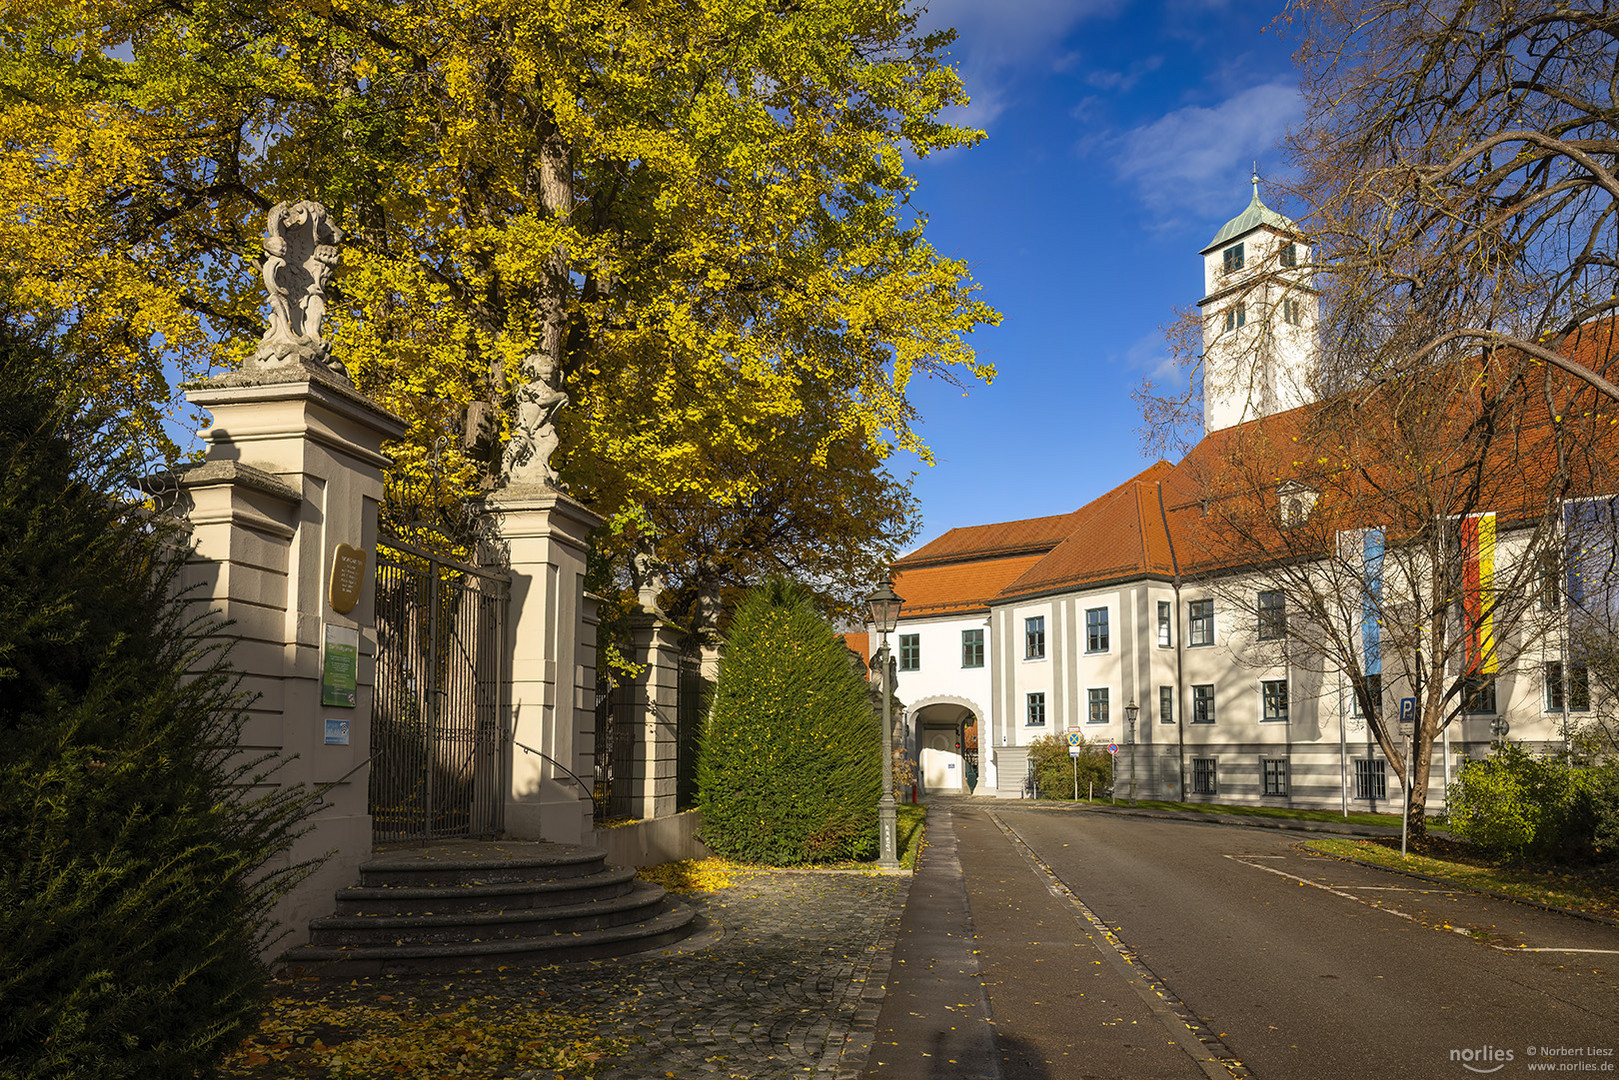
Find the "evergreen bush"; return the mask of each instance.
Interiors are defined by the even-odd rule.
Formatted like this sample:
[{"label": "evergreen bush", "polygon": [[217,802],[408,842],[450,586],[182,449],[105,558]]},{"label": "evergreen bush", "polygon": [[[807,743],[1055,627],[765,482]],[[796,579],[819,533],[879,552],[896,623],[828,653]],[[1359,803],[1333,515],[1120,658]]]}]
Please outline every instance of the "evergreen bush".
[{"label": "evergreen bush", "polygon": [[698,774],[704,841],[717,855],[778,866],[875,856],[877,846],[877,803],[881,793],[881,728],[858,664],[803,590],[777,579],[748,593],[735,614],[699,755]]},{"label": "evergreen bush", "polygon": [[243,701],[219,650],[203,635],[218,628],[189,620],[172,597],[182,553],[157,519],[139,514],[128,500],[136,457],[120,452],[109,417],[87,413],[50,385],[67,383],[42,349],[6,333],[0,343],[0,1077],[181,1077],[205,1074],[256,1020],[268,974],[260,959],[270,906],[300,868],[270,865],[289,845],[310,802],[295,790],[260,796],[251,786],[263,771],[235,755]]}]

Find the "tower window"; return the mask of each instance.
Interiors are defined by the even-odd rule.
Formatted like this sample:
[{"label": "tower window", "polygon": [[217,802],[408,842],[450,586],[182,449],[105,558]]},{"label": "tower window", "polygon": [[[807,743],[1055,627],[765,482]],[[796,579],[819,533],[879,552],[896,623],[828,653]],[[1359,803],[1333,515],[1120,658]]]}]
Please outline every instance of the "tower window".
[{"label": "tower window", "polygon": [[1225,273],[1232,273],[1243,269],[1245,264],[1244,251],[1244,244],[1238,243],[1228,248],[1223,251],[1223,268]]},{"label": "tower window", "polygon": [[1302,305],[1300,301],[1293,299],[1287,299],[1283,301],[1282,310],[1283,318],[1286,323],[1297,326],[1302,324]]},{"label": "tower window", "polygon": [[1295,244],[1289,243],[1282,247],[1280,251],[1280,262],[1283,267],[1290,268],[1297,266],[1297,250]]},{"label": "tower window", "polygon": [[1234,331],[1246,324],[1245,304],[1239,303],[1227,309],[1225,313],[1224,327],[1227,332]]}]

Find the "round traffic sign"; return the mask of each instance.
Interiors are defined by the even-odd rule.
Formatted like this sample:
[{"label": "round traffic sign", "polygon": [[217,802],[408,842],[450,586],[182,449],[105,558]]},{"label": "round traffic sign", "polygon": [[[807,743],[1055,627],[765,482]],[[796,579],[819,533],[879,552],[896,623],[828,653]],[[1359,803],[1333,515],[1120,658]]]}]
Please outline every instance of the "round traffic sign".
[{"label": "round traffic sign", "polygon": [[1077,731],[1069,731],[1066,736],[1068,746],[1078,746],[1082,744],[1082,735]]},{"label": "round traffic sign", "polygon": [[1107,748],[1108,752],[1115,755],[1118,753],[1119,748],[1117,744],[1110,742]]}]

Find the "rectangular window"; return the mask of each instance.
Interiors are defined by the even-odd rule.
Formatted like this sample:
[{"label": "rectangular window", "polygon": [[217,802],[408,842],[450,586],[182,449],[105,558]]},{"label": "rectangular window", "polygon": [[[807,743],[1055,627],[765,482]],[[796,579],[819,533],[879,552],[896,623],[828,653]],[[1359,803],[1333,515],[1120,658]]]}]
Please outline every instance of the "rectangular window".
[{"label": "rectangular window", "polygon": [[[1587,712],[1590,708],[1588,668],[1584,665],[1574,663],[1567,671],[1567,704],[1569,712]],[[1563,665],[1559,660],[1545,663],[1544,673],[1546,712],[1562,712],[1564,707],[1564,674]]]},{"label": "rectangular window", "polygon": [[1044,659],[1046,654],[1045,633],[1045,620],[1043,616],[1025,618],[1025,659]]},{"label": "rectangular window", "polygon": [[1243,269],[1245,262],[1245,252],[1243,243],[1239,243],[1225,249],[1222,254],[1223,260],[1223,269],[1225,273],[1232,273]]},{"label": "rectangular window", "polygon": [[1280,591],[1260,591],[1257,596],[1258,636],[1259,640],[1279,640],[1285,638],[1287,628],[1285,602],[1285,595]]},{"label": "rectangular window", "polygon": [[1557,611],[1561,605],[1561,566],[1556,552],[1543,552],[1538,559],[1538,584],[1539,608],[1543,611]]},{"label": "rectangular window", "polygon": [[1215,719],[1215,710],[1214,689],[1213,685],[1194,685],[1192,689],[1193,695],[1193,723],[1213,723]]},{"label": "rectangular window", "polygon": [[1086,651],[1092,653],[1107,652],[1109,648],[1109,613],[1106,607],[1086,610]]},{"label": "rectangular window", "polygon": [[1497,713],[1496,691],[1494,675],[1476,674],[1464,677],[1462,694],[1463,698],[1463,712],[1472,715],[1489,715]]},{"label": "rectangular window", "polygon": [[984,631],[980,629],[962,631],[962,668],[980,668],[984,666]]},{"label": "rectangular window", "polygon": [[1287,762],[1285,758],[1262,758],[1263,784],[1263,795],[1285,797],[1287,793],[1288,776],[1287,771]]},{"label": "rectangular window", "polygon": [[1228,332],[1232,332],[1244,326],[1246,321],[1245,310],[1245,304],[1237,303],[1226,310],[1224,320],[1224,329]]},{"label": "rectangular window", "polygon": [[1193,794],[1212,795],[1217,794],[1217,759],[1210,757],[1198,757],[1193,759]]},{"label": "rectangular window", "polygon": [[[1381,716],[1382,697],[1381,674],[1369,674],[1362,676],[1368,697],[1372,704],[1375,715]],[[1364,716],[1365,712],[1360,696],[1352,684],[1350,690],[1352,697],[1352,715],[1359,717]]]},{"label": "rectangular window", "polygon": [[1288,683],[1284,680],[1276,680],[1261,682],[1263,709],[1263,721],[1287,721],[1289,714]]},{"label": "rectangular window", "polygon": [[1172,632],[1171,628],[1172,612],[1172,604],[1168,601],[1159,601],[1157,605],[1157,639],[1159,647],[1170,647],[1172,643]]},{"label": "rectangular window", "polygon": [[1295,244],[1290,243],[1283,246],[1280,250],[1280,261],[1282,267],[1289,268],[1297,267],[1297,249]]},{"label": "rectangular window", "polygon": [[1173,686],[1161,686],[1159,694],[1159,722],[1169,724],[1174,722],[1174,708],[1175,692]]},{"label": "rectangular window", "polygon": [[918,634],[901,634],[899,638],[899,654],[898,671],[920,671],[920,638]]},{"label": "rectangular window", "polygon": [[1088,690],[1088,722],[1092,724],[1106,724],[1109,720],[1109,688],[1093,688]]},{"label": "rectangular window", "polygon": [[1282,315],[1285,323],[1296,326],[1302,325],[1302,303],[1294,299],[1284,299],[1282,306]]},{"label": "rectangular window", "polygon": [[1214,615],[1214,602],[1210,600],[1191,601],[1189,605],[1190,627],[1190,646],[1212,645],[1215,640]]},{"label": "rectangular window", "polygon": [[1387,799],[1386,765],[1384,761],[1373,759],[1354,759],[1355,783],[1355,798],[1364,800]]},{"label": "rectangular window", "polygon": [[1046,722],[1045,707],[1045,695],[1042,691],[1027,694],[1027,725],[1032,726],[1044,726]]}]

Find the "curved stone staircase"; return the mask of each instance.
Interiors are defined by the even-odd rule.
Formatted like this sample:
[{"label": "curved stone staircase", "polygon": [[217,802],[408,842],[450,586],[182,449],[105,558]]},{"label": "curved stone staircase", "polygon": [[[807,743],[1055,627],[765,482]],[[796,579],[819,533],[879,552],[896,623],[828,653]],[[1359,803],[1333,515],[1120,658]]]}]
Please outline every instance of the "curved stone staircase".
[{"label": "curved stone staircase", "polygon": [[595,959],[652,949],[681,940],[694,931],[694,912],[659,886],[637,880],[633,870],[607,867],[603,850],[573,845],[517,841],[454,841],[380,853],[360,867],[361,883],[337,893],[336,914],[311,922],[311,941],[284,954],[281,967],[291,975],[349,976],[434,972]]}]

